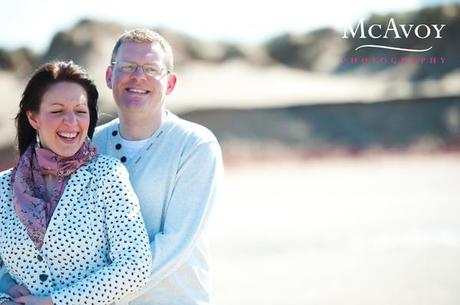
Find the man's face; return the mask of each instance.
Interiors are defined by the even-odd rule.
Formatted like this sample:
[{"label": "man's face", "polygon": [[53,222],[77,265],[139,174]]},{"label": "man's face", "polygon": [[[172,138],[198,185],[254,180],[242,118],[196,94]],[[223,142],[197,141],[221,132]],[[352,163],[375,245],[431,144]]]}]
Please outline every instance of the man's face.
[{"label": "man's face", "polygon": [[[108,67],[106,74],[106,81],[109,88],[112,89],[113,96],[120,111],[125,114],[134,113],[145,115],[156,113],[162,109],[165,96],[173,91],[176,79],[175,75],[167,72],[165,65],[165,54],[159,43],[146,43],[124,42],[119,47],[115,60],[116,64]],[[145,73],[141,66],[148,64],[148,67],[156,67],[162,71],[161,77],[155,77]],[[127,72],[120,67],[129,64],[137,64],[138,68],[131,72]]]}]

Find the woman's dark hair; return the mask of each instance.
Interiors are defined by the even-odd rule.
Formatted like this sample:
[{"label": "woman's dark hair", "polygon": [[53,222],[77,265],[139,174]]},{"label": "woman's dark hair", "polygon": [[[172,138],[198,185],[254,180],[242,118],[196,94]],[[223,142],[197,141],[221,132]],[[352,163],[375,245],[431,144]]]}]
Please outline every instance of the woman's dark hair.
[{"label": "woman's dark hair", "polygon": [[27,111],[38,113],[40,109],[40,105],[44,94],[50,86],[60,82],[70,82],[78,84],[82,86],[86,92],[90,117],[90,121],[88,131],[88,137],[92,138],[97,121],[98,116],[97,109],[97,100],[99,95],[96,86],[88,76],[87,72],[81,67],[70,61],[54,61],[56,62],[45,63],[36,70],[27,84],[22,96],[19,107],[19,111],[15,119],[17,131],[17,139],[19,154],[22,155],[31,144],[36,142],[36,130],[30,124],[27,115]]}]

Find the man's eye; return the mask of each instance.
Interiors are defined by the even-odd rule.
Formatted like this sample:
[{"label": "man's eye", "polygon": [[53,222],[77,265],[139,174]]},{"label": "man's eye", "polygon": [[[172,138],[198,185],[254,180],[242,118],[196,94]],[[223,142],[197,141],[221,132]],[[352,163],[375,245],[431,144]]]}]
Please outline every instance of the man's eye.
[{"label": "man's eye", "polygon": [[126,72],[130,72],[135,70],[135,65],[132,65],[126,64],[124,65],[120,65],[119,68],[121,71]]},{"label": "man's eye", "polygon": [[61,112],[61,110],[54,110],[56,111],[51,111],[51,113],[56,114]]},{"label": "man's eye", "polygon": [[156,74],[160,72],[160,69],[156,67],[152,66],[144,66],[143,68],[145,73],[154,74]]}]

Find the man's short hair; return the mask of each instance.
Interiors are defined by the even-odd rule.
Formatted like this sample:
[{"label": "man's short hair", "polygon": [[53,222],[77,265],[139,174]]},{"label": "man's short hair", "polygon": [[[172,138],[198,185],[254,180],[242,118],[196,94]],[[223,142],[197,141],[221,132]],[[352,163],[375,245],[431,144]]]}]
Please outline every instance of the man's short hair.
[{"label": "man's short hair", "polygon": [[174,61],[173,56],[172,49],[168,41],[161,35],[159,33],[149,29],[142,29],[140,28],[127,31],[120,36],[117,41],[113,49],[111,59],[111,63],[115,61],[118,50],[122,43],[126,42],[145,43],[152,43],[156,42],[159,43],[165,54],[165,66],[168,71],[173,71],[174,67]]}]

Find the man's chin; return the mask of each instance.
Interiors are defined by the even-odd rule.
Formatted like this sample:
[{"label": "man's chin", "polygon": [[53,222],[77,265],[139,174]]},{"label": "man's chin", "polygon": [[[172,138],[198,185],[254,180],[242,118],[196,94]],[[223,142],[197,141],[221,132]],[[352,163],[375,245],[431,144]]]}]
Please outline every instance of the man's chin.
[{"label": "man's chin", "polygon": [[122,103],[123,107],[121,108],[128,110],[141,110],[145,108],[147,104],[148,103],[144,100],[137,100],[129,99],[131,100],[126,100]]}]

